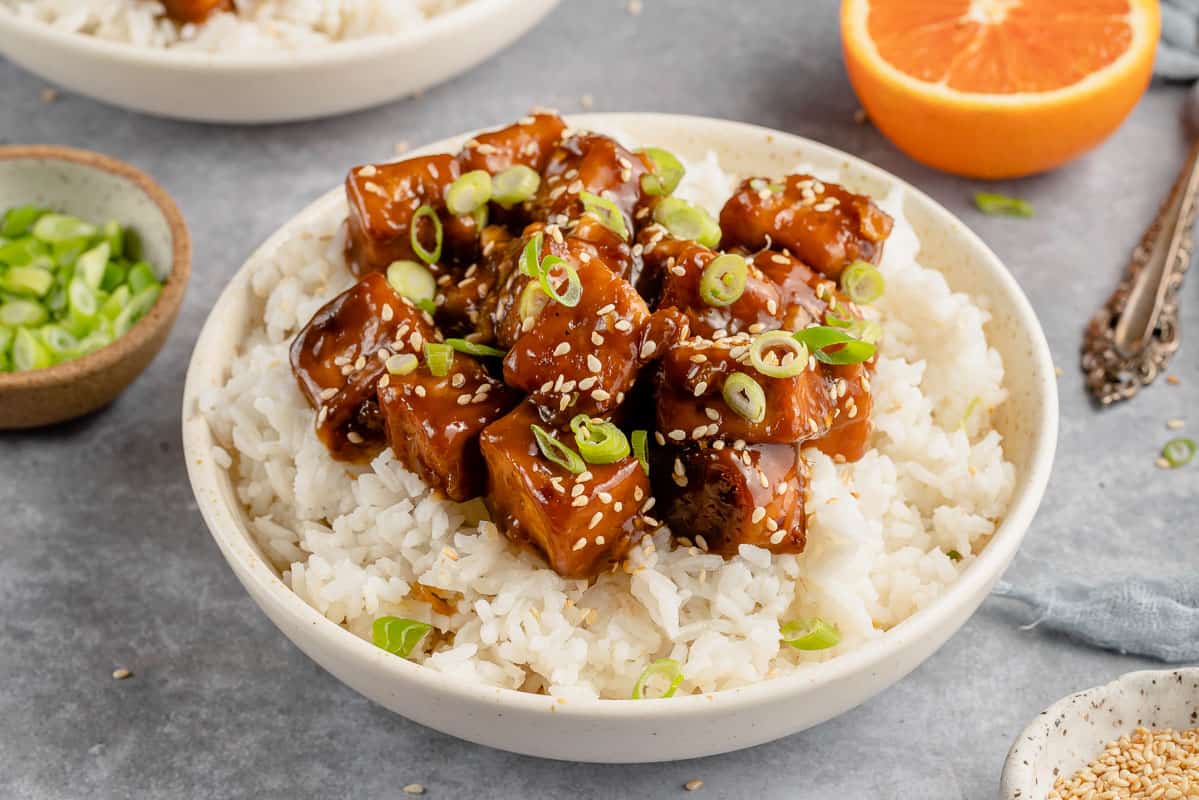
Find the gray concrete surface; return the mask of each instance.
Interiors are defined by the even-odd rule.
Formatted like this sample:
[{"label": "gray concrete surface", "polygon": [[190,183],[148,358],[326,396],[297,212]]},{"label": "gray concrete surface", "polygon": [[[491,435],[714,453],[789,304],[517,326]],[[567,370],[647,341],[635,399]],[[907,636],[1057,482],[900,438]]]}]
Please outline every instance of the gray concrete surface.
[{"label": "gray concrete surface", "polygon": [[[933,173],[902,156],[871,127],[853,124],[856,102],[842,69],[833,1],[737,3],[645,0],[641,16],[627,15],[623,0],[567,0],[541,27],[494,61],[418,98],[329,121],[255,128],[205,127],[137,116],[71,94],[43,104],[44,82],[0,60],[0,143],[45,142],[93,148],[130,161],[154,174],[179,201],[195,236],[194,275],[183,314],[162,355],[113,406],[88,418],[37,433],[0,434],[0,798],[273,797],[398,798],[405,783],[422,782],[431,798],[677,797],[690,778],[706,782],[698,797],[815,798],[991,798],[1012,737],[1048,702],[1150,662],[1088,649],[1033,628],[1004,601],[990,600],[948,644],[904,681],[867,704],[814,730],[744,752],[666,765],[602,766],[547,762],[467,744],[411,723],[357,696],[302,655],[261,614],[227,569],[196,511],[181,459],[178,410],[192,342],[218,292],[254,247],[304,204],[340,181],[348,164],[389,156],[396,141],[425,142],[469,128],[509,121],[536,103],[577,111],[583,94],[593,95],[595,110],[654,110],[733,118],[802,134],[855,153],[922,187],[971,225],[1005,260],[1031,297],[1061,368],[1062,429],[1056,470],[1043,507],[1007,578],[1022,584],[1101,574],[1193,573],[1199,557],[1195,520],[1199,467],[1165,474],[1152,464],[1173,416],[1199,431],[1199,273],[1184,290],[1186,344],[1173,365],[1182,385],[1153,387],[1132,403],[1100,413],[1084,397],[1076,355],[1083,322],[1109,290],[1183,155],[1180,88],[1154,87],[1115,136],[1091,155],[1052,174],[997,186],[1035,202],[1038,216],[1026,221],[984,217],[967,204],[976,183]],[[114,682],[111,671],[124,665],[136,674]]]}]

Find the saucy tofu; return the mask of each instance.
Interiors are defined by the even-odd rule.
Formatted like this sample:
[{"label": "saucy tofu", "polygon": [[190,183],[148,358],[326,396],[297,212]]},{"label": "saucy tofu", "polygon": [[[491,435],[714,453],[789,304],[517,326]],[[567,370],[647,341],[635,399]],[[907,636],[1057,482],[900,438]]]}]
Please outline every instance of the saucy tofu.
[{"label": "saucy tofu", "polygon": [[537,194],[532,203],[534,218],[550,223],[565,224],[580,217],[585,212],[580,193],[585,192],[604,198],[612,203],[622,218],[628,239],[632,239],[634,214],[645,199],[641,186],[641,177],[649,171],[642,157],[627,150],[613,138],[600,134],[587,133],[573,135],[561,141],[550,157]]},{"label": "saucy tofu", "polygon": [[462,171],[483,170],[493,175],[518,164],[530,167],[539,173],[544,170],[551,154],[561,138],[566,127],[565,123],[556,113],[544,112],[534,112],[512,125],[478,134],[466,143],[457,157]]},{"label": "saucy tofu", "polygon": [[663,450],[654,460],[654,492],[662,504],[660,512],[675,536],[689,539],[705,550],[727,556],[737,555],[739,545],[750,544],[778,553],[801,553],[805,545],[805,503],[808,469],[797,446],[784,444],[759,444],[735,446],[719,442]]},{"label": "saucy tofu", "polygon": [[825,313],[830,307],[825,298],[837,296],[836,284],[813,270],[801,261],[788,253],[769,250],[762,250],[752,256],[752,263],[763,276],[778,288],[782,309],[781,327],[786,330],[796,331],[813,324],[824,324],[826,320]]},{"label": "saucy tofu", "polygon": [[322,307],[296,337],[290,349],[290,361],[299,386],[311,406],[318,410],[317,435],[336,459],[352,461],[369,458],[384,445],[384,428],[377,401],[377,385],[383,373],[386,356],[407,352],[419,354],[424,342],[438,338],[429,316],[398,295],[382,275],[370,274]]},{"label": "saucy tofu", "polygon": [[439,328],[449,336],[463,337],[478,331],[483,323],[485,310],[490,299],[495,292],[499,277],[500,262],[506,257],[512,243],[512,236],[503,226],[491,225],[484,228],[480,235],[480,259],[466,268],[459,267],[451,269],[437,278],[436,310],[435,319]]},{"label": "saucy tofu", "polygon": [[482,495],[486,489],[487,473],[479,448],[479,435],[484,428],[507,413],[520,399],[518,394],[490,376],[484,367],[470,355],[455,353],[448,373],[443,376],[432,375],[425,361],[408,374],[385,373],[378,381],[378,397],[389,444],[400,461],[443,495],[455,501],[465,501]]},{"label": "saucy tofu", "polygon": [[161,0],[167,16],[176,22],[185,24],[189,23],[196,24],[205,22],[211,14],[220,11],[234,11],[234,5],[233,0]]},{"label": "saucy tofu", "polygon": [[866,453],[873,428],[871,417],[873,402],[869,381],[873,366],[873,361],[863,364],[836,365],[828,367],[831,391],[837,398],[829,431],[814,442],[814,446],[837,461],[857,461]]},{"label": "saucy tofu", "polygon": [[767,247],[786,249],[810,266],[828,277],[836,279],[844,267],[856,260],[878,263],[885,240],[891,232],[893,221],[866,196],[852,193],[838,184],[822,182],[812,175],[788,175],[779,181],[758,177],[743,181],[721,210],[722,244],[726,247],[740,246],[752,251]]},{"label": "saucy tofu", "polygon": [[537,425],[570,447],[575,442],[543,421],[533,404],[526,401],[501,419],[485,428],[480,438],[482,453],[490,472],[491,488],[485,500],[495,523],[511,540],[529,544],[541,553],[554,571],[567,578],[589,578],[624,558],[631,546],[639,540],[648,527],[641,510],[650,497],[650,482],[638,460],[630,456],[611,464],[589,464],[584,472],[577,475],[542,455],[531,426]]}]

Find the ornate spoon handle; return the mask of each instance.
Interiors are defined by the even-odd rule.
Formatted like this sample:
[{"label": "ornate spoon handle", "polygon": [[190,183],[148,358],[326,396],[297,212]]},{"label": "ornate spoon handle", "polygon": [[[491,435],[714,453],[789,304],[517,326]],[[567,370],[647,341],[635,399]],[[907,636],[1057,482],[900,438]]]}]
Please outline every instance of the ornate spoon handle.
[{"label": "ornate spoon handle", "polygon": [[1193,248],[1192,231],[1195,222],[1199,189],[1199,145],[1198,141],[1192,148],[1178,178],[1154,220],[1133,252],[1126,274],[1117,289],[1089,323],[1083,342],[1081,364],[1091,392],[1104,405],[1130,398],[1144,385],[1150,384],[1165,367],[1180,344],[1178,292],[1190,262]]}]

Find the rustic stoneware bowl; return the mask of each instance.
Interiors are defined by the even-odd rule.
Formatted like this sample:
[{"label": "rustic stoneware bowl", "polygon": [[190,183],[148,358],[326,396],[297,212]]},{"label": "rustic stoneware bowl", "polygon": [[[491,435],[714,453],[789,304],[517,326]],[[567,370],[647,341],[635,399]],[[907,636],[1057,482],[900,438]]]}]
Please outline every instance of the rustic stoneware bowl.
[{"label": "rustic stoneware bowl", "polygon": [[1199,727],[1199,666],[1174,670],[1140,671],[1126,674],[1108,684],[1070,695],[1047,708],[1022,732],[1009,752],[1002,777],[1000,796],[1003,800],[1044,800],[1059,775],[1070,776],[1100,755],[1106,744],[1134,731],[1138,727],[1182,730]]},{"label": "rustic stoneware bowl", "polygon": [[15,205],[37,204],[93,221],[113,219],[136,231],[142,242],[144,256],[164,281],[163,291],[153,308],[123,335],[109,345],[86,356],[44,369],[0,374],[0,429],[27,428],[55,423],[83,415],[112,401],[149,363],[164,343],[181,305],[190,272],[190,240],[182,216],[168,194],[148,176],[129,165],[98,153],[53,146],[0,146],[0,212]]},{"label": "rustic stoneware bowl", "polygon": [[[248,276],[311,220],[338,218],[346,213],[343,189],[335,189],[288,222],[255,253],[228,286],[213,309],[193,353],[184,394],[183,437],[190,480],[205,521],[232,569],[261,608],[300,649],[358,692],[417,722],[471,741],[530,755],[595,762],[640,762],[690,758],[745,748],[800,731],[843,713],[895,683],[924,661],[972,615],[1013,557],[1042,498],[1054,455],[1058,420],[1056,382],[1049,349],[1029,302],[997,257],[967,227],[930,198],[876,167],[816,142],[759,127],[714,119],[652,114],[600,114],[570,118],[571,126],[614,131],[638,142],[659,144],[695,161],[715,151],[725,169],[738,174],[782,174],[805,162],[818,170],[837,171],[852,189],[880,195],[897,186],[904,188],[906,214],[922,238],[921,263],[942,271],[951,286],[987,300],[992,314],[988,336],[1004,360],[1010,398],[993,418],[1003,435],[1006,454],[1017,470],[1011,508],[988,544],[940,599],[860,648],[798,672],[737,689],[665,699],[572,701],[469,683],[390,655],[327,619],[291,591],[257,547],[230,476],[212,457],[214,440],[197,402],[202,393],[224,384],[256,307]],[[433,143],[419,152],[453,152],[468,136]]]}]

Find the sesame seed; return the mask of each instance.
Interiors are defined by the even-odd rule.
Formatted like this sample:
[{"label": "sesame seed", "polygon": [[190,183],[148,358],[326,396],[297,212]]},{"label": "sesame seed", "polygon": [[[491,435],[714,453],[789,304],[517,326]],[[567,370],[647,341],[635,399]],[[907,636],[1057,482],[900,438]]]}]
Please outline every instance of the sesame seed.
[{"label": "sesame seed", "polygon": [[707,381],[700,381],[694,388],[693,393],[696,398],[702,396],[707,389],[708,385]]},{"label": "sesame seed", "polygon": [[592,391],[590,396],[597,402],[604,402],[610,398],[610,394],[606,390],[600,389],[596,389]]},{"label": "sesame seed", "polygon": [[394,317],[394,310],[390,304],[384,304],[381,310],[381,317],[383,321],[391,321]]},{"label": "sesame seed", "polygon": [[703,437],[707,431],[707,425],[702,425],[693,429],[691,433],[691,438],[697,439]]},{"label": "sesame seed", "polygon": [[570,506],[580,508],[586,506],[589,502],[588,498],[582,496],[578,496],[573,499]]},{"label": "sesame seed", "polygon": [[576,497],[581,495],[585,491],[585,487],[581,484],[577,484],[572,488],[571,493],[572,497]]},{"label": "sesame seed", "polygon": [[776,545],[782,542],[786,534],[785,530],[779,530],[775,531],[770,537],[769,540],[771,544]]},{"label": "sesame seed", "polygon": [[465,376],[461,373],[456,373],[451,377],[450,384],[452,388],[461,388],[465,383]]},{"label": "sesame seed", "polygon": [[598,511],[593,514],[590,520],[588,525],[588,529],[594,529],[600,522],[603,518],[603,512]]},{"label": "sesame seed", "polygon": [[1180,419],[1172,419],[1167,421],[1166,427],[1171,430],[1178,430],[1184,428],[1184,420]]},{"label": "sesame seed", "polygon": [[540,393],[545,394],[550,392],[554,387],[553,381],[548,381],[541,385],[540,389]]},{"label": "sesame seed", "polygon": [[644,497],[644,493],[643,489],[639,486],[634,488],[633,497],[635,502],[641,502]]},{"label": "sesame seed", "polygon": [[713,421],[719,421],[720,417],[719,413],[714,409],[710,407],[705,407],[704,412],[709,419]]},{"label": "sesame seed", "polygon": [[349,442],[353,444],[359,444],[363,443],[363,439],[361,435],[356,432],[352,431],[347,433],[346,437]]},{"label": "sesame seed", "polygon": [[465,394],[457,396],[457,404],[463,406],[468,405],[471,401],[471,395]]},{"label": "sesame seed", "polygon": [[585,471],[577,475],[575,479],[575,483],[584,483],[590,480],[594,477],[592,473],[588,470]]},{"label": "sesame seed", "polygon": [[613,498],[611,494],[605,491],[601,491],[596,494],[601,503],[606,504],[612,504]]},{"label": "sesame seed", "polygon": [[595,544],[598,546],[603,546],[606,541],[605,537],[601,535],[597,535],[595,538]]},{"label": "sesame seed", "polygon": [[676,429],[671,431],[668,435],[669,438],[676,441],[681,441],[686,439],[686,432],[680,429]]},{"label": "sesame seed", "polygon": [[354,369],[360,371],[365,367],[366,361],[365,356],[360,355],[354,363]]},{"label": "sesame seed", "polygon": [[571,349],[571,345],[567,342],[560,342],[553,351],[553,356],[562,356],[568,354]]},{"label": "sesame seed", "polygon": [[455,561],[459,560],[459,555],[455,549],[449,546],[447,546],[442,549],[441,554],[450,560]]},{"label": "sesame seed", "polygon": [[597,373],[601,371],[603,364],[594,354],[588,354],[587,359],[587,365],[591,372]]},{"label": "sesame seed", "polygon": [[590,337],[593,344],[597,346],[602,346],[604,343],[604,337],[597,332],[592,332],[591,337]]},{"label": "sesame seed", "polygon": [[640,512],[644,514],[653,508],[656,502],[656,498],[652,496],[641,506]]},{"label": "sesame seed", "polygon": [[112,678],[116,680],[124,680],[133,676],[133,674],[128,668],[116,668],[112,673]]},{"label": "sesame seed", "polygon": [[612,303],[608,303],[597,310],[596,315],[603,316],[615,310],[616,306]]},{"label": "sesame seed", "polygon": [[652,356],[657,346],[655,342],[651,340],[647,340],[641,345],[640,352],[640,357],[643,359],[647,359]]},{"label": "sesame seed", "polygon": [[765,517],[766,511],[765,507],[761,506],[756,506],[751,517],[751,522],[755,524],[759,523]]},{"label": "sesame seed", "polygon": [[578,551],[582,549],[586,546],[588,540],[587,537],[580,537],[574,544],[571,551]]},{"label": "sesame seed", "polygon": [[412,795],[419,795],[424,794],[425,790],[424,786],[418,783],[412,783],[404,786],[402,790],[404,793]]},{"label": "sesame seed", "polygon": [[630,321],[626,319],[620,319],[613,326],[615,330],[622,332],[631,332],[633,327]]},{"label": "sesame seed", "polygon": [[660,431],[655,431],[654,434],[655,441],[661,446],[666,444],[666,439]]}]

